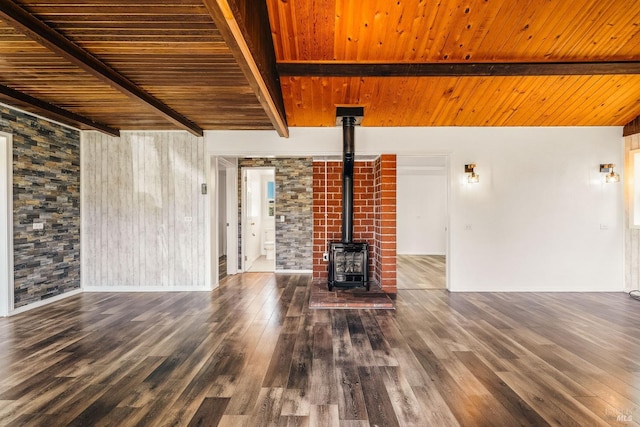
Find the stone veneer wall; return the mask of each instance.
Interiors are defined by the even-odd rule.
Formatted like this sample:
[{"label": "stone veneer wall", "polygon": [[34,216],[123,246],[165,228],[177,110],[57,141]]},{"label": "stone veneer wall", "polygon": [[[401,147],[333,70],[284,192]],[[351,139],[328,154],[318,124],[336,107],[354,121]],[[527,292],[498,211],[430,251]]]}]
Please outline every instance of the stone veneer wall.
[{"label": "stone veneer wall", "polygon": [[[239,214],[239,251],[241,247],[242,225],[241,205],[242,167],[271,167],[275,168],[276,199],[275,203],[276,227],[275,233],[276,241],[276,270],[312,270],[312,264],[313,194],[312,190],[313,176],[313,160],[309,157],[301,158],[253,158],[239,159],[238,163],[239,171],[238,175],[239,183],[238,210]],[[278,220],[282,214],[285,218],[285,223]],[[243,265],[240,259],[239,265]]]},{"label": "stone veneer wall", "polygon": [[[0,131],[12,134],[13,142],[13,203],[14,275],[14,308],[18,308],[44,299],[80,288],[80,132],[0,105]],[[34,231],[31,226],[35,221],[44,223],[44,231]]]}]

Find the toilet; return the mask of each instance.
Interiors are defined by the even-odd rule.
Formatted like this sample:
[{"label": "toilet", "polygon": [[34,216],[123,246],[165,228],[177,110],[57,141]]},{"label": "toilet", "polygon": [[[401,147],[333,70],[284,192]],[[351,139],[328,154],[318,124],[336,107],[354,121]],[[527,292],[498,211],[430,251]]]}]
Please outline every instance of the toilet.
[{"label": "toilet", "polygon": [[268,229],[263,233],[265,233],[264,238],[264,248],[267,260],[275,260],[275,229]]}]

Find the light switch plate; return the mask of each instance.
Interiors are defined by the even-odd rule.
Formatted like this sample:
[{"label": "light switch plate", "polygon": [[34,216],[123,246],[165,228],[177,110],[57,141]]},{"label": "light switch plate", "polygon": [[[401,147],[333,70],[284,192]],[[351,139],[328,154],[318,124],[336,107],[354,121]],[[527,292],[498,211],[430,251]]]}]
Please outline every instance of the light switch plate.
[{"label": "light switch plate", "polygon": [[33,225],[33,230],[43,230],[44,228],[44,223],[38,223],[34,222]]}]

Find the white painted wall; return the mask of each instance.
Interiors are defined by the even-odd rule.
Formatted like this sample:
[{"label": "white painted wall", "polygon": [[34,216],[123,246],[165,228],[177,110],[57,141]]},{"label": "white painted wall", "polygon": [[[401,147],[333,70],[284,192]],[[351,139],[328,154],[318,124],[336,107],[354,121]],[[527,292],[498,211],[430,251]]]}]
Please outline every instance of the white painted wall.
[{"label": "white painted wall", "polygon": [[[401,155],[448,155],[450,163],[449,190],[449,288],[453,291],[618,291],[623,289],[623,190],[621,184],[604,184],[598,168],[600,163],[623,164],[623,141],[621,127],[526,128],[375,128],[356,128],[355,139],[356,153],[363,155],[390,153]],[[342,146],[341,127],[329,128],[292,128],[288,139],[279,138],[274,131],[212,131],[205,134],[207,152],[220,155],[317,155],[340,155]],[[481,182],[476,185],[463,184],[464,163],[476,163]]]},{"label": "white painted wall", "polygon": [[447,240],[447,193],[448,185],[447,180],[446,157],[398,156],[397,164],[397,253],[404,255],[445,255]]},{"label": "white painted wall", "polygon": [[209,221],[209,196],[201,194],[201,183],[206,182],[205,158],[203,140],[182,132],[123,132],[121,138],[114,138],[95,132],[83,132],[81,165],[82,285],[85,291],[119,290],[140,291],[192,289],[210,290]]}]

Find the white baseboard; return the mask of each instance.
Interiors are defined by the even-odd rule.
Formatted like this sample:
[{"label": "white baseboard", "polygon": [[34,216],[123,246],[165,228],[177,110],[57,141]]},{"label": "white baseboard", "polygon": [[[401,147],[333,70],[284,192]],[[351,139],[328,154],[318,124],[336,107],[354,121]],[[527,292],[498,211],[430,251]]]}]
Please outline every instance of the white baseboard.
[{"label": "white baseboard", "polygon": [[29,305],[19,307],[9,312],[9,316],[12,316],[40,307],[65,299],[72,296],[77,295],[84,291],[81,289],[76,289],[47,299],[28,304]]},{"label": "white baseboard", "polygon": [[214,289],[214,287],[208,286],[204,287],[188,286],[173,286],[169,287],[155,286],[93,286],[89,287],[85,287],[83,292],[96,293],[103,292],[101,293],[111,292],[115,293],[138,292],[209,292]]}]

